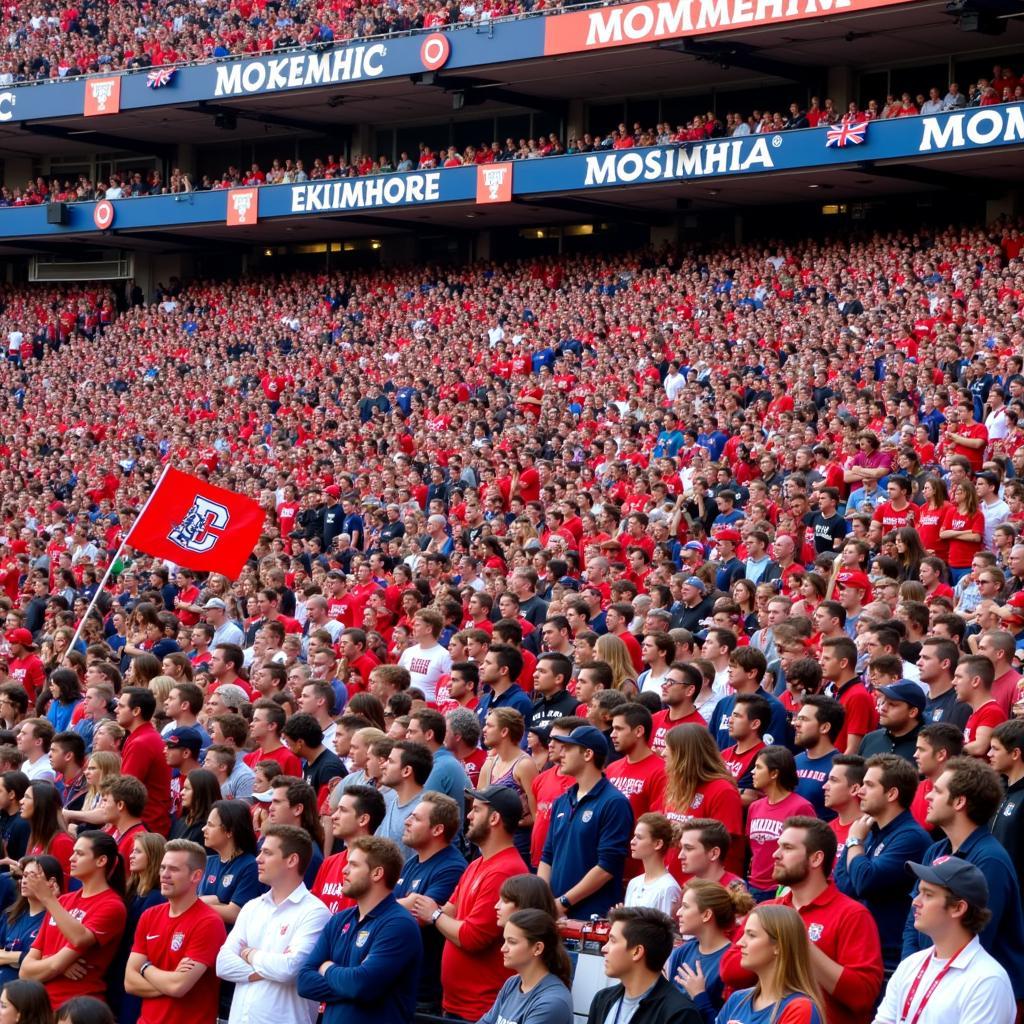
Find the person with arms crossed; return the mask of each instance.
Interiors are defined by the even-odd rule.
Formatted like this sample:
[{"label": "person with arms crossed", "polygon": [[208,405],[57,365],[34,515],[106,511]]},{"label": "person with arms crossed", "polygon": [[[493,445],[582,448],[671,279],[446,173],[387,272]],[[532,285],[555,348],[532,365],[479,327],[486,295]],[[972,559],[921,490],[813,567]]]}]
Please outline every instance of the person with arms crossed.
[{"label": "person with arms crossed", "polygon": [[413,1017],[423,949],[415,919],[394,899],[393,890],[403,869],[402,855],[396,844],[379,836],[361,836],[350,841],[343,893],[357,904],[332,916],[299,971],[297,981],[298,996],[324,1004],[323,1024],[409,1024]]},{"label": "person with arms crossed", "polygon": [[296,974],[332,915],[322,901],[308,891],[302,880],[314,853],[309,833],[293,825],[271,825],[264,830],[262,845],[256,859],[260,883],[269,887],[267,892],[243,906],[230,933],[216,957],[217,976],[235,984],[229,1024],[314,1024],[318,1005],[297,995],[295,983]]},{"label": "person with arms crossed", "polygon": [[876,1024],[1013,1024],[1018,1013],[1008,972],[982,946],[978,936],[989,920],[989,891],[985,876],[977,866],[957,857],[943,857],[929,865],[907,862],[906,867],[919,881],[912,914],[915,929],[931,940],[931,947],[909,955],[895,970],[874,1019]]},{"label": "person with arms crossed", "polygon": [[160,892],[167,902],[148,908],[140,917],[131,954],[125,972],[125,991],[142,999],[141,1024],[181,1024],[210,1021],[216,1018],[219,986],[213,968],[226,935],[224,924],[216,913],[199,899],[197,892],[206,862],[205,852],[201,846],[188,840],[171,840],[165,848],[160,867]]},{"label": "person with arms crossed", "polygon": [[124,868],[113,837],[99,831],[86,831],[76,839],[71,858],[71,874],[81,885],[80,889],[58,898],[42,875],[34,875],[26,880],[27,894],[43,905],[45,913],[43,923],[30,951],[22,962],[20,977],[43,983],[54,1008],[76,995],[104,996],[106,989],[105,973],[116,952],[126,921],[127,914],[124,899]]},{"label": "person with arms crossed", "polygon": [[673,948],[675,929],[671,919],[659,910],[643,907],[617,907],[609,914],[610,930],[603,951],[605,976],[616,980],[618,984],[599,990],[591,1004],[586,1024],[701,1024],[701,1017],[689,995],[675,987],[662,972]]}]

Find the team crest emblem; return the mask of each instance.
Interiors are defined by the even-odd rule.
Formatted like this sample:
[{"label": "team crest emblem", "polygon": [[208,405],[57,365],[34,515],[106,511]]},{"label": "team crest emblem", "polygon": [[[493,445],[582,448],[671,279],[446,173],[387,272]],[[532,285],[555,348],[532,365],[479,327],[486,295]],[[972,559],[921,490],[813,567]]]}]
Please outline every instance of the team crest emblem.
[{"label": "team crest emblem", "polygon": [[233,880],[233,874],[230,874],[223,877],[222,881],[225,886],[229,886]]},{"label": "team crest emblem", "polygon": [[227,507],[197,494],[181,522],[172,529],[168,535],[170,541],[185,550],[195,553],[209,552],[216,544],[222,532],[227,527],[230,517]]},{"label": "team crest emblem", "polygon": [[589,809],[583,812],[582,816],[582,820],[584,823],[588,822],[592,819],[593,815],[593,811]]},{"label": "team crest emblem", "polygon": [[691,803],[691,809],[695,810],[699,809],[703,802],[704,798],[704,794],[698,792],[694,797]]},{"label": "team crest emblem", "polygon": [[369,930],[362,930],[356,935],[355,945],[357,948],[361,948],[365,946],[369,937]]},{"label": "team crest emblem", "polygon": [[177,952],[182,946],[184,942],[185,934],[184,932],[177,932],[173,935],[170,948],[173,952]]},{"label": "team crest emblem", "polygon": [[808,937],[812,942],[816,942],[820,939],[823,932],[823,925],[819,923],[813,923],[808,928]]}]

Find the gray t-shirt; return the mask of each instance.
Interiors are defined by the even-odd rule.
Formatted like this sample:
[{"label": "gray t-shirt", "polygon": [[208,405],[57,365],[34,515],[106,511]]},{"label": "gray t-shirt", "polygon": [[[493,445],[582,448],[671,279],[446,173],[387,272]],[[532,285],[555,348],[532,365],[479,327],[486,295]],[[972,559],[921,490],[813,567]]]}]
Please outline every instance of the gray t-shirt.
[{"label": "gray t-shirt", "polygon": [[515,975],[503,984],[492,1007],[480,1019],[479,1024],[573,1024],[573,1010],[570,990],[555,976],[549,975],[527,993],[521,992],[519,975]]}]

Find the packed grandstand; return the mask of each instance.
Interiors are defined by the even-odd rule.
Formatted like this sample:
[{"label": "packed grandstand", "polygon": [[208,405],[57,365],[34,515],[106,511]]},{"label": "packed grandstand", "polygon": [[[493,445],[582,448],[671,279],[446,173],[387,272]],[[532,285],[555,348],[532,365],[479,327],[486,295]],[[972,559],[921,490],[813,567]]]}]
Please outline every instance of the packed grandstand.
[{"label": "packed grandstand", "polygon": [[[1021,32],[1011,5],[938,14],[914,3],[779,26],[757,6],[766,32],[819,30],[815,70],[754,32],[677,54],[685,89],[649,94],[667,50],[649,39],[573,51],[548,4],[333,4],[7,5],[0,14],[7,45],[0,95],[3,193],[0,208],[0,614],[0,1024],[949,1024],[1015,1024],[1024,991],[1024,231],[1020,218]],[[367,88],[333,93],[345,130],[317,121],[325,91],[205,97],[202,64],[386,34],[453,40],[494,21],[550,23],[534,54],[490,53],[492,81],[465,70],[477,57],[426,49]],[[421,191],[389,206],[384,186],[342,206],[295,198],[308,181],[407,173]],[[909,24],[930,56],[909,68],[882,54]],[[157,74],[136,110],[132,70],[176,66],[189,94]],[[82,74],[74,115],[37,116],[33,89],[60,103]],[[550,111],[528,91],[568,52]],[[627,159],[571,188],[572,160]],[[668,149],[687,171],[640,176],[650,157]],[[88,81],[123,70],[123,93],[86,91]],[[587,106],[588,74],[623,88]],[[345,110],[376,102],[380,122]]]}]

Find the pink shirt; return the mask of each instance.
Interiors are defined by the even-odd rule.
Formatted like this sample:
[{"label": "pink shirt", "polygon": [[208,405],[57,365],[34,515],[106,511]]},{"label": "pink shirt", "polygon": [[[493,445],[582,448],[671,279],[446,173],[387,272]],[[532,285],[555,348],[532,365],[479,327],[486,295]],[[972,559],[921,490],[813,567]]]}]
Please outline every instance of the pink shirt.
[{"label": "pink shirt", "polygon": [[806,799],[796,793],[792,793],[773,805],[766,797],[754,802],[749,809],[748,816],[747,832],[751,855],[749,882],[751,887],[762,890],[776,888],[772,877],[773,867],[773,856],[783,829],[784,820],[795,815],[815,816],[814,808]]}]

